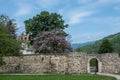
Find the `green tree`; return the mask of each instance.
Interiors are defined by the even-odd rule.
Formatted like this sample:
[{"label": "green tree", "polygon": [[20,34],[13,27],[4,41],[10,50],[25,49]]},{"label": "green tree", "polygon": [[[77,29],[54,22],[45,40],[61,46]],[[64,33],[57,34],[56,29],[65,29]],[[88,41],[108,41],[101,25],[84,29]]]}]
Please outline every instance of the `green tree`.
[{"label": "green tree", "polygon": [[9,36],[10,32],[2,25],[0,25],[0,54],[5,55],[3,56],[10,55],[19,55],[20,47],[20,42],[13,38],[9,38]]},{"label": "green tree", "polygon": [[9,33],[10,31],[9,36],[10,38],[14,38],[15,40],[16,36],[16,31],[17,29],[16,24],[14,19],[10,19],[9,17],[2,14],[0,16],[0,24],[4,26]]},{"label": "green tree", "polygon": [[66,39],[67,39],[68,34],[64,32],[64,29],[68,27],[68,25],[63,23],[65,22],[64,21],[60,15],[56,13],[50,13],[47,11],[42,11],[41,13],[35,16],[31,19],[25,21],[26,33],[29,34],[31,43],[36,51],[36,52],[43,53],[57,53],[68,52],[72,51],[71,45],[69,43]]},{"label": "green tree", "polygon": [[81,50],[82,52],[81,47],[79,47],[74,50],[77,52],[81,52]]},{"label": "green tree", "polygon": [[6,21],[4,24],[4,21],[1,21],[2,20],[4,20],[2,16],[2,19],[1,18],[0,16],[0,20],[1,22],[0,23],[0,65],[2,65],[4,63],[2,57],[5,56],[11,55],[14,56],[19,56],[20,54],[20,50],[21,46],[20,48],[20,42],[17,41],[14,35],[12,36],[13,33],[11,32],[14,32],[9,30],[12,28],[7,28],[10,26],[6,26]]},{"label": "green tree", "polygon": [[[35,16],[31,19],[25,20],[24,24],[25,22],[26,33],[30,35],[30,40],[32,41],[36,36],[39,32],[44,31],[48,31],[58,28],[63,30],[64,29],[68,27],[68,25],[66,24],[64,24],[64,20],[61,18],[63,17],[56,13],[50,13],[47,11],[42,11],[41,13]],[[67,36],[67,35],[64,31],[64,35]]]},{"label": "green tree", "polygon": [[113,51],[113,49],[111,43],[107,40],[109,39],[105,39],[102,41],[102,45],[101,43],[98,53],[101,53],[99,54],[104,53],[112,53]]}]

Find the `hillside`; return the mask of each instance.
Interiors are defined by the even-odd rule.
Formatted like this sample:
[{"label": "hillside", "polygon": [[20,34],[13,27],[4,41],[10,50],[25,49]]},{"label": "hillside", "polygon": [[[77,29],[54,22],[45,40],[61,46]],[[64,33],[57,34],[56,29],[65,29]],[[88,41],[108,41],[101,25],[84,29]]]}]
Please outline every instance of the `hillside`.
[{"label": "hillside", "polygon": [[72,44],[72,48],[75,49],[79,47],[88,46],[86,45],[94,44],[96,42],[94,41],[89,41],[91,42],[80,43],[76,43]]},{"label": "hillside", "polygon": [[86,46],[80,47],[81,51],[86,52],[90,54],[91,53],[97,53],[99,49],[99,47],[101,44],[103,39],[108,39],[110,43],[111,43],[113,48],[114,48],[114,52],[119,53],[120,53],[120,33],[116,33],[118,34],[115,34],[105,37],[102,39],[97,41],[93,44],[88,45]]}]

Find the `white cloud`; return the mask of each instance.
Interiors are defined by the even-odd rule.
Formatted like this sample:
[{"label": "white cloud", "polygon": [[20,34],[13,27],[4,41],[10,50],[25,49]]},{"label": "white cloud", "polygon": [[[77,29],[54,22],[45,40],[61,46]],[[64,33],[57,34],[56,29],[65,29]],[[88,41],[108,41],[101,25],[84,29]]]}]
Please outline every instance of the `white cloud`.
[{"label": "white cloud", "polygon": [[105,38],[106,33],[102,32],[90,32],[86,33],[82,33],[81,35],[76,35],[72,36],[72,37],[73,42],[71,43],[82,43],[90,41],[95,41],[103,38],[104,36]]},{"label": "white cloud", "polygon": [[16,7],[16,11],[15,15],[14,13],[15,17],[19,17],[28,15],[33,13],[33,11],[37,9],[37,6],[35,4],[36,1],[33,2],[33,0],[13,0],[14,3],[13,3]]},{"label": "white cloud", "polygon": [[115,27],[113,28],[117,27],[120,27],[120,16],[115,16],[117,17],[99,17],[86,19],[87,22],[95,24],[103,24],[108,26],[109,27]]},{"label": "white cloud", "polygon": [[69,14],[69,19],[68,23],[71,25],[79,23],[83,21],[84,19],[85,18],[93,14],[93,12],[77,12],[79,13],[74,13],[70,15]]},{"label": "white cloud", "polygon": [[55,6],[59,4],[59,0],[37,0],[35,1],[36,3],[37,4],[41,7],[44,8],[49,8]]},{"label": "white cloud", "polygon": [[88,40],[93,40],[96,39],[92,36],[85,36],[85,39]]},{"label": "white cloud", "polygon": [[104,9],[104,8],[114,4],[119,4],[120,2],[120,0],[78,0],[78,3],[85,3],[83,5],[79,5],[78,7],[79,9],[84,11],[91,10],[99,10],[97,11],[102,10]]},{"label": "white cloud", "polygon": [[58,10],[58,13],[63,14],[65,10],[65,9],[62,8]]},{"label": "white cloud", "polygon": [[81,39],[82,38],[87,41],[94,41],[98,39],[99,39],[104,36],[104,32],[94,32],[92,33],[85,33],[81,35]]},{"label": "white cloud", "polygon": [[[96,39],[100,39],[99,37],[101,37],[101,38],[105,36],[110,35],[110,34],[113,34],[118,32],[120,32],[120,16],[116,16],[116,17],[96,17],[96,18],[90,18],[88,20],[86,20],[87,23],[90,23],[95,25],[98,25],[98,26],[96,26],[96,28],[101,29],[99,31],[104,31],[104,34],[103,35],[98,35],[98,38],[96,34],[93,34],[93,35],[96,35]],[[102,29],[103,28],[103,30]],[[91,35],[91,36],[93,36]],[[98,31],[98,30],[97,31]],[[89,34],[88,34],[89,35]]]},{"label": "white cloud", "polygon": [[30,14],[33,10],[32,6],[28,5],[24,4],[26,5],[20,5],[16,13],[15,12],[15,16],[24,16]]}]

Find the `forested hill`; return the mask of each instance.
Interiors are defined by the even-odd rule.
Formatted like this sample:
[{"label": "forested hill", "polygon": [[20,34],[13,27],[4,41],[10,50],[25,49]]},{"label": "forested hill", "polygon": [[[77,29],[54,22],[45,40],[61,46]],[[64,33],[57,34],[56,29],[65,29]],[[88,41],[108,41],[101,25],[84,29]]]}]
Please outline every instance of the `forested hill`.
[{"label": "forested hill", "polygon": [[114,52],[119,53],[120,53],[120,33],[116,33],[118,34],[114,34],[106,37],[102,39],[97,41],[93,44],[81,47],[80,48],[81,51],[86,52],[90,54],[93,53],[97,53],[99,49],[99,47],[101,44],[103,39],[108,39],[110,43],[111,43],[114,50]]},{"label": "forested hill", "polygon": [[88,46],[86,45],[94,44],[96,42],[94,41],[89,41],[91,42],[80,43],[76,43],[72,44],[72,48],[75,49],[79,47]]}]

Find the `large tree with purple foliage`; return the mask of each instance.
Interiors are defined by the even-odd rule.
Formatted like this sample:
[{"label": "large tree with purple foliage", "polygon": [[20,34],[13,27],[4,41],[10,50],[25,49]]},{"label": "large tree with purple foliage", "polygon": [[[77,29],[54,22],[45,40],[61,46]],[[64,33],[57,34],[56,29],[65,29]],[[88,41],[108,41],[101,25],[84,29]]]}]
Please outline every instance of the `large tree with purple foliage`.
[{"label": "large tree with purple foliage", "polygon": [[61,53],[72,52],[73,51],[71,47],[70,43],[67,42],[65,38],[67,38],[63,35],[61,35],[65,32],[63,30],[57,29],[53,29],[55,30],[48,31],[44,31],[40,32],[34,40],[33,46],[36,50],[36,52],[43,53]]},{"label": "large tree with purple foliage", "polygon": [[50,13],[47,11],[42,11],[41,13],[35,16],[31,19],[25,21],[26,33],[30,35],[30,39],[31,43],[33,46],[36,52],[43,53],[60,53],[71,52],[72,50],[70,43],[66,40],[66,39],[68,35],[68,34],[63,31],[64,29],[68,27],[68,24],[64,24],[64,21],[60,15],[56,13]]}]

